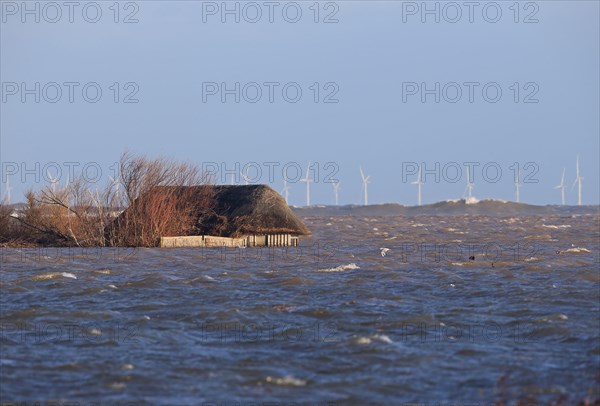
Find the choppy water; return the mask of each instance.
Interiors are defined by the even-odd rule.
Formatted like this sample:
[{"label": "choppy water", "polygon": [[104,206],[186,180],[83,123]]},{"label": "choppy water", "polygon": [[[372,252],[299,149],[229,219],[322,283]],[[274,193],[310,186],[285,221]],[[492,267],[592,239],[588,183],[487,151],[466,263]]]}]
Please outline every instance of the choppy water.
[{"label": "choppy water", "polygon": [[[198,249],[85,250],[27,250],[3,249],[0,279],[2,331],[0,365],[1,401],[31,404],[35,401],[78,402],[82,404],[177,404],[277,402],[281,404],[400,404],[404,402],[482,402],[534,398],[542,404],[566,395],[568,405],[597,395],[600,360],[599,216],[596,209],[586,213],[560,213],[493,215],[404,216],[322,215],[300,213],[313,235],[302,240],[299,249],[202,250]],[[382,247],[390,248],[385,257],[379,253]]]}]

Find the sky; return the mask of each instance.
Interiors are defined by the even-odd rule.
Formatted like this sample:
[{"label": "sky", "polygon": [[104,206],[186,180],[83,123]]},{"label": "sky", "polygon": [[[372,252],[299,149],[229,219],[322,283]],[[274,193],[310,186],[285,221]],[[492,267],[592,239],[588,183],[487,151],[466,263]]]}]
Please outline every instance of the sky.
[{"label": "sky", "polygon": [[576,160],[579,156],[583,205],[600,203],[599,40],[600,3],[596,1],[403,2],[389,1],[205,2],[201,1],[75,2],[70,7],[61,2],[1,1],[0,78],[2,85],[0,124],[1,196],[6,196],[6,179],[10,181],[11,202],[23,201],[23,192],[47,185],[51,175],[64,185],[68,172],[85,170],[88,177],[102,183],[114,174],[115,164],[124,150],[151,157],[162,156],[193,163],[214,174],[216,183],[244,183],[238,173],[244,170],[252,183],[267,183],[281,192],[285,175],[290,182],[289,203],[306,205],[306,171],[310,162],[311,204],[333,204],[332,181],[340,181],[339,204],[362,204],[364,199],[359,167],[369,179],[368,203],[417,204],[417,176],[421,166],[423,204],[464,197],[468,179],[474,181],[473,195],[479,199],[515,200],[515,176],[519,174],[521,202],[541,205],[562,203],[557,186],[565,169],[566,204],[577,204]]}]

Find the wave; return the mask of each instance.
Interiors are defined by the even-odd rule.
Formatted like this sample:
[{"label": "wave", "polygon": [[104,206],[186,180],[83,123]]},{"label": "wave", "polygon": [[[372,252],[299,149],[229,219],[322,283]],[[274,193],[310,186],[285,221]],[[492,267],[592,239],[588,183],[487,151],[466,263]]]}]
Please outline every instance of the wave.
[{"label": "wave", "polygon": [[564,252],[569,253],[590,253],[590,250],[586,248],[578,247],[573,247],[564,251]]},{"label": "wave", "polygon": [[274,378],[270,376],[266,377],[266,382],[271,383],[276,385],[289,386],[305,386],[307,382],[307,381],[302,379],[296,378],[292,376],[286,376],[282,378]]},{"label": "wave", "polygon": [[367,337],[359,337],[355,339],[355,343],[359,345],[367,345],[371,344],[373,340],[375,340],[388,344],[393,344],[393,341],[388,337],[390,336],[377,334]]},{"label": "wave", "polygon": [[343,272],[349,270],[361,269],[360,268],[360,267],[354,263],[352,263],[345,265],[341,265],[337,267],[324,269],[317,270],[316,272]]},{"label": "wave", "polygon": [[35,281],[49,280],[59,278],[64,278],[77,279],[77,278],[74,274],[65,272],[55,272],[53,273],[49,273],[38,275],[33,277],[32,280]]},{"label": "wave", "polygon": [[570,225],[554,225],[548,224],[550,225],[544,224],[542,224],[542,227],[547,228],[554,229],[569,228],[572,226]]}]

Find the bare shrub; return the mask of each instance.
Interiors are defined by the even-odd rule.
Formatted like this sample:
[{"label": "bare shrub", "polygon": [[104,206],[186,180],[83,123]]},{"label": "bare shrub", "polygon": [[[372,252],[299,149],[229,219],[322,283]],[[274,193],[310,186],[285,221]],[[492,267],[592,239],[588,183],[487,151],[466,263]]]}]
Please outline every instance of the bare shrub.
[{"label": "bare shrub", "polygon": [[[125,153],[121,156],[119,177],[101,188],[80,175],[64,186],[50,185],[37,192],[28,191],[26,206],[16,219],[4,213],[5,209],[0,210],[0,239],[15,240],[14,234],[9,236],[4,225],[5,221],[18,223],[19,235],[30,241],[45,245],[100,246],[137,246],[150,247],[157,246],[161,236],[183,235],[192,232],[199,215],[212,207],[213,197],[212,188],[196,166],[163,158],[150,159]],[[194,188],[183,188],[179,186],[199,186]]]},{"label": "bare shrub", "polygon": [[11,216],[13,209],[8,205],[3,202],[0,205],[0,244],[3,244],[13,240],[15,237],[15,229],[14,220]]},{"label": "bare shrub", "polygon": [[[107,240],[112,244],[122,246],[139,246],[150,247],[157,246],[161,236],[187,235],[192,233],[199,215],[212,209],[214,198],[213,188],[209,184],[209,179],[200,172],[197,166],[186,163],[180,163],[163,158],[153,159],[138,157],[125,153],[120,160],[121,179],[128,208],[107,231]],[[183,188],[179,186],[197,186]]]},{"label": "bare shrub", "polygon": [[106,189],[101,192],[93,187],[84,177],[80,176],[63,187],[48,186],[37,192],[29,191],[26,195],[26,207],[15,220],[19,222],[22,233],[28,240],[45,245],[94,246],[105,246],[104,235],[104,228],[111,220],[112,208],[106,204],[110,199],[111,192]]}]

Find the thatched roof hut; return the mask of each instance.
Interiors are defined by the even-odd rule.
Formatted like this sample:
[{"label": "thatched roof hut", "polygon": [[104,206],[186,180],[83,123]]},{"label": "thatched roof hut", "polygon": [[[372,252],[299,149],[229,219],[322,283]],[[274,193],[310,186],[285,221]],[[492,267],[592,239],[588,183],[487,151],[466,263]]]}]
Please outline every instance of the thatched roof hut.
[{"label": "thatched roof hut", "polygon": [[[202,186],[175,186],[157,187],[141,196],[115,220],[107,232],[118,239],[119,230],[133,229],[136,236],[158,228],[154,224],[161,215],[152,213],[161,213],[165,210],[150,210],[146,207],[178,207],[176,211],[171,210],[170,213],[179,213],[175,217],[184,219],[162,227],[162,231],[152,239],[174,236],[203,236],[230,237],[234,238],[252,235],[305,235],[311,233],[277,192],[265,185],[204,185]],[[131,223],[137,223],[132,228]]]},{"label": "thatched roof hut", "polygon": [[211,214],[199,218],[197,226],[200,234],[233,237],[254,234],[282,234],[305,235],[310,233],[307,228],[290,208],[281,195],[266,185],[219,185],[214,187],[214,204]]}]

